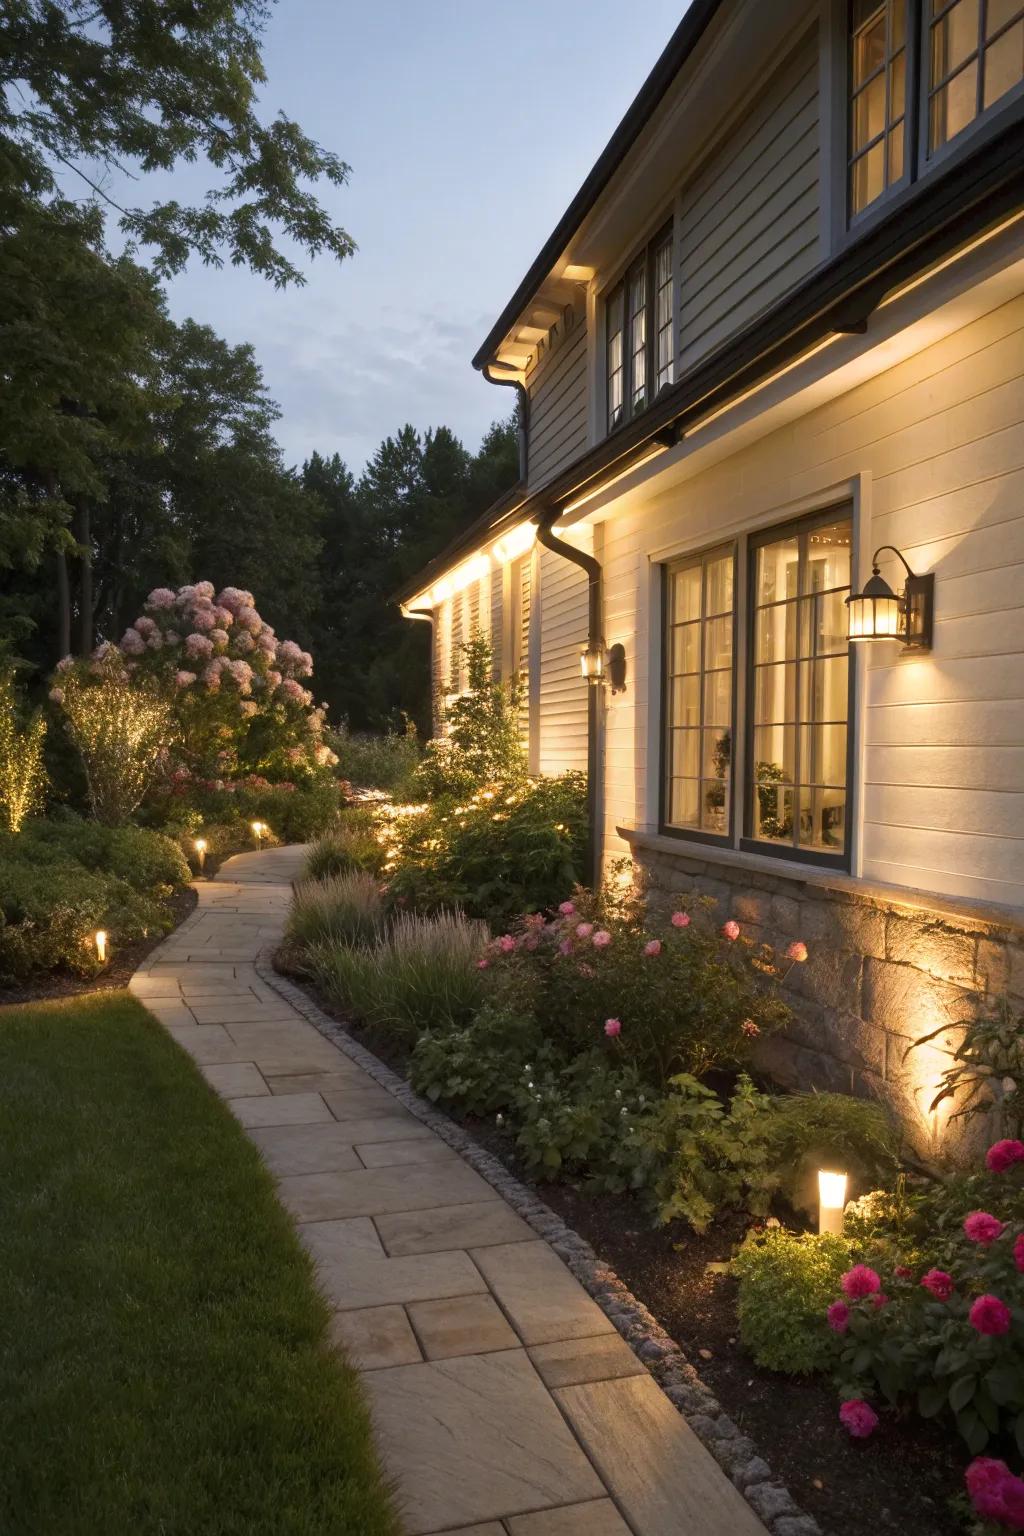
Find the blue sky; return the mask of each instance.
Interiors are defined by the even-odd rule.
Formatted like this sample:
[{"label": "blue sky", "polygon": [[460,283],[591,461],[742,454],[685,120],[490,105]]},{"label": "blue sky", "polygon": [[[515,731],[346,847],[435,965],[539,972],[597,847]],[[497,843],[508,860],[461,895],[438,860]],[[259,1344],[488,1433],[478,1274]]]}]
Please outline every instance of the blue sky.
[{"label": "blue sky", "polygon": [[[168,287],[172,314],[209,323],[230,340],[253,342],[273,396],[284,411],[277,431],[290,463],[312,451],[338,452],[357,470],[383,437],[408,420],[421,429],[445,422],[473,449],[491,420],[508,413],[508,392],[488,385],[471,369],[470,358],[598,154],[685,10],[683,0],[642,0],[623,8],[620,0],[516,0],[375,0],[358,6],[338,0],[278,0],[265,40],[265,111],[283,110],[353,167],[350,184],[324,193],[331,210],[360,246],[352,261],[313,263],[305,287],[282,292],[240,270],[191,268]],[[209,183],[204,168],[184,168],[156,190],[197,197]]]}]

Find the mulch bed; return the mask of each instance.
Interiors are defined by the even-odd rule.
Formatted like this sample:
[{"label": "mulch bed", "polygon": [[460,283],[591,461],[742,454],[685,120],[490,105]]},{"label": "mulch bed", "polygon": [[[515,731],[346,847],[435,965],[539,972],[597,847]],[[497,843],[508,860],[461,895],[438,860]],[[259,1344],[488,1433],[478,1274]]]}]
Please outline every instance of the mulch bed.
[{"label": "mulch bed", "polygon": [[[838,1422],[838,1397],[828,1379],[789,1377],[757,1368],[739,1341],[736,1308],[737,1282],[727,1275],[707,1273],[708,1264],[728,1261],[749,1223],[739,1214],[718,1220],[702,1238],[680,1222],[656,1229],[632,1197],[591,1194],[569,1183],[536,1183],[517,1162],[512,1138],[489,1122],[461,1116],[445,1105],[446,1111],[595,1249],[688,1356],[725,1411],[750,1438],[800,1506],[832,1536],[963,1536],[964,1525],[949,1503],[963,1491],[963,1469],[969,1457],[956,1436],[916,1417],[898,1421],[886,1416],[871,1442],[853,1442]],[[304,986],[320,1007],[391,1068],[407,1076],[408,1051],[354,1028],[291,964],[285,947],[275,957],[275,968]]]},{"label": "mulch bed", "polygon": [[172,930],[114,948],[111,944],[109,963],[103,971],[89,979],[66,973],[52,973],[12,987],[0,986],[0,1006],[41,1000],[66,998],[86,993],[123,989],[143,961],[165,938],[187,918],[197,905],[198,897],[195,890],[190,887],[168,899],[167,905],[173,917]]}]

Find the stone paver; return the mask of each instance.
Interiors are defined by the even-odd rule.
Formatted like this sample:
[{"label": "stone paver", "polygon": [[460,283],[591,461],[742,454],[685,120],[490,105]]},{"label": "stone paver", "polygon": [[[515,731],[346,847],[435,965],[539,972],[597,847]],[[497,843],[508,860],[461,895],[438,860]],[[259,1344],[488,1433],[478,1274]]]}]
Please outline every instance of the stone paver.
[{"label": "stone paver", "polygon": [[314,1027],[256,973],[255,959],[279,940],[305,852],[287,847],[229,859],[213,881],[198,883],[199,907],[132,980],[132,989],[194,1060],[257,1145],[313,1259],[319,1284],[332,1309],[331,1338],[363,1374],[382,1459],[398,1493],[407,1536],[766,1536],[756,1516],[559,1257],[462,1157]]}]

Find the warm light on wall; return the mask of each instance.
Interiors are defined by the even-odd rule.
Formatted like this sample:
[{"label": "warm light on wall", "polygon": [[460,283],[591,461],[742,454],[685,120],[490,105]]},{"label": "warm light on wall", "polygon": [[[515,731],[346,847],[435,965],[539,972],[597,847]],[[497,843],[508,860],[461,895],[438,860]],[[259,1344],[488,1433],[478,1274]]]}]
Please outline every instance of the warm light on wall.
[{"label": "warm light on wall", "polygon": [[819,1233],[829,1233],[842,1236],[844,1214],[846,1203],[848,1176],[846,1172],[836,1172],[820,1170],[818,1174],[819,1194],[819,1206],[818,1227]]},{"label": "warm light on wall", "polygon": [[489,573],[490,564],[486,555],[478,554],[457,567],[436,583],[429,591],[428,600],[435,607],[473,582],[480,580]]},{"label": "warm light on wall", "polygon": [[106,964],[107,954],[107,932],[102,930],[97,930],[94,937],[98,961],[102,965]]},{"label": "warm light on wall", "polygon": [[535,541],[536,529],[532,523],[527,522],[511,530],[496,541],[492,548],[492,554],[500,563],[504,564],[520,557],[531,549]]}]

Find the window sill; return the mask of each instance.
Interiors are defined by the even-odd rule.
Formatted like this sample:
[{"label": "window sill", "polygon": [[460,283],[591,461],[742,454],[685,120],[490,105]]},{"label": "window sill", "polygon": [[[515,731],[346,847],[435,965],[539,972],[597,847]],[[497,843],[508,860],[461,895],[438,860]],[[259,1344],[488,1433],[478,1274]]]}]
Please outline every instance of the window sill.
[{"label": "window sill", "polygon": [[632,849],[640,849],[698,863],[738,870],[803,885],[840,892],[888,906],[898,906],[942,915],[956,920],[981,923],[987,928],[997,928],[1024,935],[1024,914],[1018,909],[994,903],[957,900],[918,889],[865,880],[847,873],[751,853],[729,847],[674,838],[646,829],[619,825],[615,830]]}]

